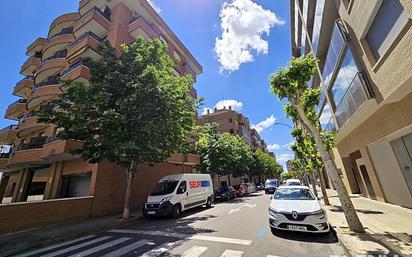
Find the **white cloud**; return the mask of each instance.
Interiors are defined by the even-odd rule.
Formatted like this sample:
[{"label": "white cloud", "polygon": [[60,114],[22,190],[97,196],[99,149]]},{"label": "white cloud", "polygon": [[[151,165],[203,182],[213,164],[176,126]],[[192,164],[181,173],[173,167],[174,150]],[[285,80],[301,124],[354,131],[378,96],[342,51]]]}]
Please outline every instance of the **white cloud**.
[{"label": "white cloud", "polygon": [[287,149],[287,150],[291,150],[291,148],[295,141],[292,141],[288,143],[283,145],[283,147]]},{"label": "white cloud", "polygon": [[269,35],[270,29],[275,25],[284,25],[285,21],[277,17],[275,13],[265,9],[251,0],[234,0],[230,2],[224,2],[220,14],[220,24],[222,31],[221,37],[216,39],[214,51],[220,64],[220,72],[227,71],[231,72],[238,70],[241,64],[253,61],[253,52],[267,54],[268,52],[268,42],[262,38],[262,34]]},{"label": "white cloud", "polygon": [[260,133],[264,130],[272,126],[276,121],[276,117],[275,119],[274,115],[270,115],[272,116],[268,117],[264,120],[258,123],[259,124],[252,125],[252,129],[253,128]]},{"label": "white cloud", "polygon": [[273,151],[278,150],[282,147],[278,144],[270,144],[272,145],[268,145],[268,147],[267,147],[269,151]]},{"label": "white cloud", "polygon": [[152,0],[147,0],[148,2],[156,12],[160,14],[162,10],[161,10],[159,6],[157,6],[157,4]]},{"label": "white cloud", "polygon": [[227,99],[229,100],[222,100],[216,103],[214,107],[213,108],[205,107],[202,112],[202,116],[203,115],[207,114],[208,109],[210,113],[212,113],[215,107],[218,110],[226,108],[227,109],[229,109],[230,106],[232,110],[240,112],[241,111],[243,107],[243,103],[237,100],[231,99]]}]

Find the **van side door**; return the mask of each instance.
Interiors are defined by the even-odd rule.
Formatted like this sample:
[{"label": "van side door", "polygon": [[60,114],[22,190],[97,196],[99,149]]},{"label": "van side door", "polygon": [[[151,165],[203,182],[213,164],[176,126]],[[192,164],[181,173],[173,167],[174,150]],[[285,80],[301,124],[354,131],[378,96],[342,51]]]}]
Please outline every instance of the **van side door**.
[{"label": "van side door", "polygon": [[177,198],[179,202],[180,202],[182,206],[182,210],[187,209],[190,205],[190,198],[188,189],[186,181],[181,181],[178,186],[177,191]]}]

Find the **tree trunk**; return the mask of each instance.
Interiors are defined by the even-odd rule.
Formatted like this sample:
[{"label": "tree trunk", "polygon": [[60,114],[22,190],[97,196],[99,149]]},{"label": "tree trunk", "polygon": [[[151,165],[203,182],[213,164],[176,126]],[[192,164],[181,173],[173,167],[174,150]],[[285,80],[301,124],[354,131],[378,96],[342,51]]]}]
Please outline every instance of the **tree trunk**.
[{"label": "tree trunk", "polygon": [[316,186],[317,182],[316,184],[316,179],[314,175],[312,174],[314,173],[310,173],[309,176],[311,182],[312,188],[313,191],[316,197],[318,197],[318,194]]},{"label": "tree trunk", "polygon": [[231,186],[231,179],[230,176],[231,178],[231,173],[229,173],[228,176],[228,186]]},{"label": "tree trunk", "polygon": [[133,160],[128,169],[127,172],[126,189],[124,202],[123,219],[124,220],[125,220],[129,219],[130,215],[130,198],[132,181],[136,171],[136,164]]},{"label": "tree trunk", "polygon": [[338,194],[348,225],[351,231],[360,233],[365,231],[360,221],[352,202],[345,186],[338,172],[336,165],[333,160],[323,141],[322,136],[318,128],[314,126],[312,122],[308,119],[302,106],[295,101],[291,103],[293,103],[297,110],[301,119],[308,128],[314,137],[319,153],[325,165],[325,167],[328,173],[329,174]]},{"label": "tree trunk", "polygon": [[322,172],[318,169],[317,168],[317,172],[320,179],[320,185],[323,198],[324,202],[325,205],[329,206],[330,204],[327,193],[326,188],[325,181],[323,176],[323,172]]}]

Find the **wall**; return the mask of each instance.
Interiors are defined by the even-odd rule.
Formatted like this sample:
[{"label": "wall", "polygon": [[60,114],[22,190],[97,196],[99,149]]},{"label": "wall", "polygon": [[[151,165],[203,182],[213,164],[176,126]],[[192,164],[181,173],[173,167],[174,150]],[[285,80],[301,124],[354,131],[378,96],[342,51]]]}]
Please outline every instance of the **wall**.
[{"label": "wall", "polygon": [[13,203],[0,205],[0,233],[7,233],[30,228],[56,223],[73,219],[89,218],[93,200],[93,197],[84,197],[80,198],[73,198],[53,200],[46,200],[37,202],[23,203]]}]

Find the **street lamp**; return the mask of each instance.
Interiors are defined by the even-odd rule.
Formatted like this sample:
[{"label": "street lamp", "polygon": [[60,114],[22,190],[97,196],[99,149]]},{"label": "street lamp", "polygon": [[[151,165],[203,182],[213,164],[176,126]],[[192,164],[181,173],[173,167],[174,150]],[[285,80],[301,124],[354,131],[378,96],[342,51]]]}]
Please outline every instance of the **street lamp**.
[{"label": "street lamp", "polygon": [[283,123],[275,123],[272,125],[280,125],[285,126],[291,129],[293,129],[290,125]]}]

